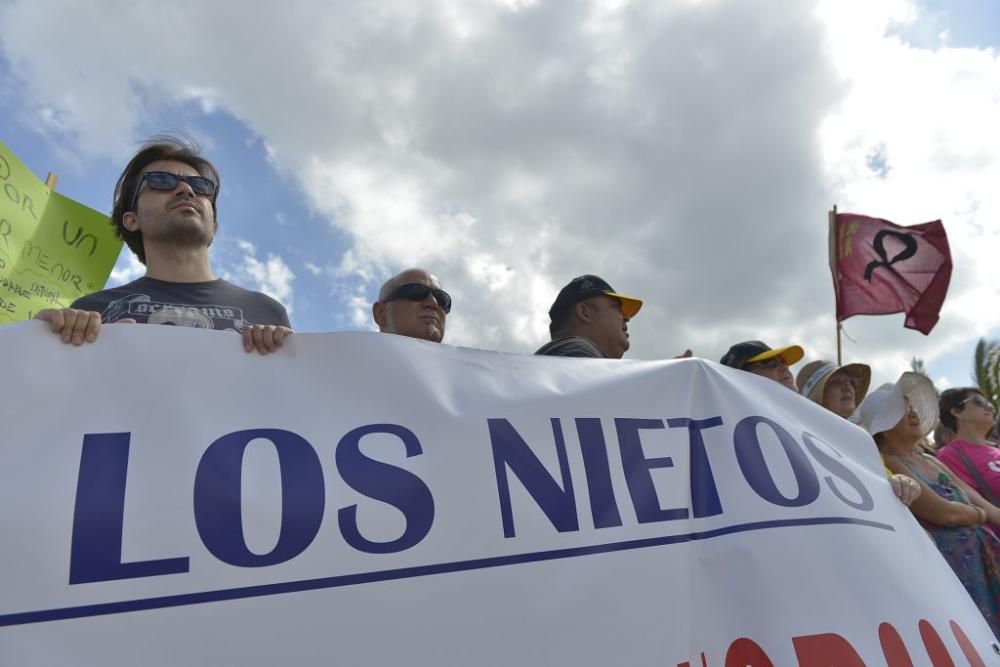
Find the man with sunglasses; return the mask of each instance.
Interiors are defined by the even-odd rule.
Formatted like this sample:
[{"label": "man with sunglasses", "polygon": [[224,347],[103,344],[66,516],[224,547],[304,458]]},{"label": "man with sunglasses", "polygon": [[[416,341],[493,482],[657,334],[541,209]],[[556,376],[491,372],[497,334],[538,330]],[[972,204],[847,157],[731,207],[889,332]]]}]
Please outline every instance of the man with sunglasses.
[{"label": "man with sunglasses", "polygon": [[621,359],[629,347],[628,321],[637,314],[642,305],[642,300],[616,293],[609,284],[598,276],[588,274],[576,277],[560,291],[549,311],[551,341],[537,350],[536,355]]},{"label": "man with sunglasses", "polygon": [[290,330],[287,312],[281,304],[263,293],[247,290],[214,276],[208,251],[217,230],[216,207],[220,181],[214,166],[199,154],[197,148],[173,137],[162,137],[143,146],[126,167],[116,184],[111,221],[136,257],[147,267],[145,276],[126,285],[97,292],[77,299],[69,308],[42,310],[36,315],[66,342],[76,345],[95,340],[102,324],[117,322],[157,323],[240,332],[244,349],[265,354],[281,347]]},{"label": "man with sunglasses", "polygon": [[441,287],[438,279],[423,269],[410,268],[387,280],[380,290],[378,299],[372,306],[372,315],[380,331],[440,343],[444,336],[446,318],[451,308],[451,297]]}]

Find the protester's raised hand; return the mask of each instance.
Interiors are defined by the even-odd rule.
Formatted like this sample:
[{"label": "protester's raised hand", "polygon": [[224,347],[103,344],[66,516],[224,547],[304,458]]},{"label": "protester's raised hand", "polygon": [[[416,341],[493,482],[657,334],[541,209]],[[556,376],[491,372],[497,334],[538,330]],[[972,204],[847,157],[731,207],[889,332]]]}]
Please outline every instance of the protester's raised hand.
[{"label": "protester's raised hand", "polygon": [[255,350],[263,355],[273,352],[282,347],[285,338],[293,332],[290,328],[278,325],[247,325],[243,333],[243,342],[244,350],[249,353]]},{"label": "protester's raised hand", "polygon": [[35,319],[48,322],[53,333],[60,334],[64,343],[71,343],[78,346],[86,342],[94,342],[101,328],[101,313],[68,308],[61,309],[43,309],[36,314]]}]

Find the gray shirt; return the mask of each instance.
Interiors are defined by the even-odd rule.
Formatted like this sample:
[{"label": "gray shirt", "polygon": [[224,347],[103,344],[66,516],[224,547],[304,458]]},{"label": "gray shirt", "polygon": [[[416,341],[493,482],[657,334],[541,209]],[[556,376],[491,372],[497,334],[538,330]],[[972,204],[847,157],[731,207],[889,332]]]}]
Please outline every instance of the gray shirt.
[{"label": "gray shirt", "polygon": [[594,358],[608,358],[596,345],[589,340],[585,338],[577,336],[571,336],[556,339],[544,345],[535,352],[536,355]]},{"label": "gray shirt", "polygon": [[143,277],[131,283],[81,297],[72,304],[73,308],[101,312],[103,323],[110,323],[127,317],[142,323],[158,323],[221,330],[232,330],[242,333],[247,324],[283,325],[289,327],[287,312],[279,302],[262,293],[245,289],[221,279],[194,283],[176,283]]}]

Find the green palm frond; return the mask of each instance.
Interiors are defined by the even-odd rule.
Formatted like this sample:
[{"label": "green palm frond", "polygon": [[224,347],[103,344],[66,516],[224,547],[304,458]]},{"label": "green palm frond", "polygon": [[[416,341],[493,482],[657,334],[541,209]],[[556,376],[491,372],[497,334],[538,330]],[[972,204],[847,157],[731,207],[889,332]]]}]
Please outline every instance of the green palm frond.
[{"label": "green palm frond", "polygon": [[972,372],[972,379],[979,387],[987,398],[993,403],[994,407],[1000,410],[1000,343],[983,338],[978,341],[974,355],[974,362]]}]

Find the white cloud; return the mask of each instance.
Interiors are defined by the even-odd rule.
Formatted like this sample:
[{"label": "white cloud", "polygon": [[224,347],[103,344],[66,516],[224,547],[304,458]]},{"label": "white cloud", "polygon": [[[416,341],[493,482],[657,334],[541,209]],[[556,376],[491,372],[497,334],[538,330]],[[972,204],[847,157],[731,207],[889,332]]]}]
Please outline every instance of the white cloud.
[{"label": "white cloud", "polygon": [[[783,2],[768,0],[594,2],[379,2],[296,2],[275,13],[224,0],[206,5],[130,3],[95,21],[91,7],[48,0],[20,0],[0,8],[0,44],[23,81],[25,101],[51,130],[89,156],[125,155],[144,112],[190,99],[233,115],[258,135],[274,168],[297,179],[310,204],[350,245],[328,259],[335,269],[334,310],[346,310],[355,326],[370,326],[365,292],[402,267],[426,265],[455,297],[448,342],[530,352],[546,338],[547,309],[559,287],[575,275],[591,271],[648,303],[633,325],[633,358],[667,357],[691,346],[696,354],[717,359],[730,343],[748,338],[803,343],[813,356],[834,356],[833,300],[826,260],[826,210],[832,204],[908,224],[943,217],[951,237],[956,269],[942,321],[929,339],[890,324],[891,318],[849,320],[847,357],[862,356],[889,380],[916,355],[931,361],[996,325],[995,306],[1000,288],[998,159],[1000,152],[1000,67],[992,50],[911,47],[897,36],[897,28],[921,21],[917,5],[906,0]],[[292,293],[292,272],[279,256],[245,250],[242,272],[279,298]]]},{"label": "white cloud", "polygon": [[356,328],[361,329],[376,330],[377,328],[374,322],[371,318],[371,304],[364,291],[359,288],[348,296],[348,302],[351,324]]},{"label": "white cloud", "polygon": [[244,253],[234,272],[223,271],[226,277],[230,277],[239,283],[265,293],[282,303],[290,314],[293,310],[293,282],[296,276],[280,256],[269,253],[267,259],[262,261],[257,258],[257,249],[252,243],[243,239],[236,239],[236,245]]},{"label": "white cloud", "polygon": [[[1000,176],[1000,130],[993,121],[1000,112],[1000,66],[995,51],[957,48],[917,49],[886,33],[886,25],[872,24],[861,30],[845,21],[829,20],[833,58],[849,87],[842,104],[830,115],[822,133],[827,176],[842,210],[853,210],[891,219],[901,224],[914,224],[939,218],[945,221],[955,266],[950,291],[937,328],[929,339],[897,331],[881,337],[870,322],[850,320],[847,325],[863,332],[864,349],[876,349],[876,365],[886,371],[903,357],[920,356],[930,360],[998,326],[987,304],[996,304],[1000,295],[1000,264],[993,259],[1000,253],[1000,228],[990,223],[1000,214],[1000,196],[994,186]],[[881,152],[887,168],[883,176],[870,169],[865,156],[875,149]],[[910,3],[899,3],[903,13],[916,11]],[[844,2],[828,8],[836,16]]]},{"label": "white cloud", "polygon": [[112,287],[128,283],[144,275],[146,268],[126,246],[122,246],[122,250],[110,275],[107,286]]}]

